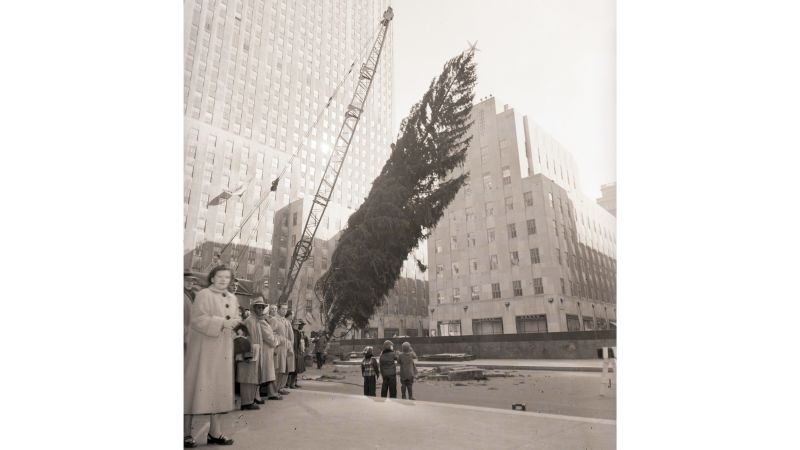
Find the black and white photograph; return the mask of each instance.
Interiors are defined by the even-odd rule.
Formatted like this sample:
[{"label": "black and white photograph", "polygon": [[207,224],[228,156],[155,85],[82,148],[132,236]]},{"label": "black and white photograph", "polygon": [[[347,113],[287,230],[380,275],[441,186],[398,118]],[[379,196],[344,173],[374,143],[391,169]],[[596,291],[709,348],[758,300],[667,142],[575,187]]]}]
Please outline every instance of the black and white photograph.
[{"label": "black and white photograph", "polygon": [[[569,450],[780,449],[797,447],[795,404],[800,403],[796,358],[798,304],[793,293],[800,222],[796,209],[800,71],[800,5],[776,0],[758,2],[619,0],[319,0],[43,1],[4,4],[0,163],[5,319],[0,327],[0,393],[5,413],[2,448],[160,449],[177,448],[296,449]],[[183,304],[176,301],[182,270]]]},{"label": "black and white photograph", "polygon": [[[318,0],[231,1],[195,0],[184,3],[184,275],[185,287],[184,446],[225,445],[256,449],[265,441],[277,448],[405,448],[404,433],[411,433],[422,448],[567,448],[615,448],[616,351],[615,1],[547,0],[533,2]],[[316,415],[350,417],[345,421],[316,419]],[[374,432],[374,444],[363,439]]]}]

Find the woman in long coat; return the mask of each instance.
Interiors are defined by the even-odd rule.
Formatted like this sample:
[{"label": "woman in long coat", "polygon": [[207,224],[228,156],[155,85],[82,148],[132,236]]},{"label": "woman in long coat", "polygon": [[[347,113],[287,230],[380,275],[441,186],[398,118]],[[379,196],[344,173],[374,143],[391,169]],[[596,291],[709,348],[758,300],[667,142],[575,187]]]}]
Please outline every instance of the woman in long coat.
[{"label": "woman in long coat", "polygon": [[238,300],[227,289],[232,277],[232,270],[224,266],[217,266],[209,273],[208,280],[211,286],[200,291],[197,295],[191,309],[184,368],[184,414],[189,418],[184,420],[184,447],[196,447],[191,431],[191,416],[210,414],[210,427],[207,439],[209,444],[231,445],[234,441],[222,435],[219,414],[226,413],[234,409],[234,371],[233,328],[240,324],[238,313]]}]

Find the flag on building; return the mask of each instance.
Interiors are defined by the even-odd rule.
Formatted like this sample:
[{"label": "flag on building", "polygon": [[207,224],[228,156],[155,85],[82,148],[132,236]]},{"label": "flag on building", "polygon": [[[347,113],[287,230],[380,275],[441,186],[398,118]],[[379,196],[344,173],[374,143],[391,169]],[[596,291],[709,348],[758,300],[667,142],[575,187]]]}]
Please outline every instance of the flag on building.
[{"label": "flag on building", "polygon": [[231,198],[236,197],[240,197],[246,190],[248,186],[252,180],[252,178],[248,180],[241,183],[235,188],[233,190],[229,190],[223,189],[222,193],[210,200],[207,206],[216,206],[221,204]]}]

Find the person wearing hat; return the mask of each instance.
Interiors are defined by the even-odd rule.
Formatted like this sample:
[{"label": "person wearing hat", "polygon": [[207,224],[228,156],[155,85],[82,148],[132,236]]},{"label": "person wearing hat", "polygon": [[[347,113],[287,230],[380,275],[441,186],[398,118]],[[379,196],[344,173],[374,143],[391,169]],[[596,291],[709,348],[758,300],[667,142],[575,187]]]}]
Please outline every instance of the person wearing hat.
[{"label": "person wearing hat", "polygon": [[393,344],[391,340],[386,340],[383,345],[383,350],[379,359],[380,374],[383,379],[381,389],[381,397],[386,397],[388,391],[391,398],[397,398],[397,378],[396,363],[398,360],[397,354],[393,351]]},{"label": "person wearing hat", "polygon": [[323,366],[325,361],[324,354],[326,350],[328,342],[325,330],[320,330],[318,334],[314,341],[314,351],[316,356],[317,364],[317,368],[321,370],[322,366]]},{"label": "person wearing hat", "polygon": [[184,352],[186,351],[190,320],[191,309],[195,296],[193,289],[198,281],[190,271],[184,270],[184,287],[183,291],[184,295]]},{"label": "person wearing hat", "polygon": [[267,333],[262,332],[263,328],[261,322],[264,321],[266,305],[262,296],[257,296],[250,300],[250,309],[254,312],[243,323],[246,329],[252,348],[253,359],[238,362],[237,373],[237,380],[240,384],[241,410],[255,410],[260,409],[259,404],[264,404],[259,391],[260,384],[275,380],[274,370],[270,372],[264,361],[266,352],[271,352],[274,345],[274,336],[271,332]]},{"label": "person wearing hat", "polygon": [[294,338],[293,344],[294,348],[295,370],[290,375],[288,383],[289,388],[294,389],[302,388],[297,383],[297,378],[298,374],[305,372],[305,343],[303,334],[301,330],[305,323],[303,319],[295,319],[293,322],[293,326],[292,331]]}]

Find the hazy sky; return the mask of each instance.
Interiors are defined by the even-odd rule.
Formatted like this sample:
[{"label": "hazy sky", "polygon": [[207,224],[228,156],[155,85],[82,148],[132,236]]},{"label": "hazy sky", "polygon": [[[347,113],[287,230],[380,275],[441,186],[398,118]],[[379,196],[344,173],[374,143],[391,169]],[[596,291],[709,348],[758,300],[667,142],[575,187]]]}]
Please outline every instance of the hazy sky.
[{"label": "hazy sky", "polygon": [[615,85],[615,0],[457,0],[394,0],[395,96],[395,133],[412,104],[420,99],[432,77],[438,74],[446,60],[467,48],[467,41],[478,41],[478,81],[475,100],[493,94],[500,108],[506,104],[539,124],[574,155],[579,166],[582,191],[591,197],[600,197],[600,184],[616,180]]}]

